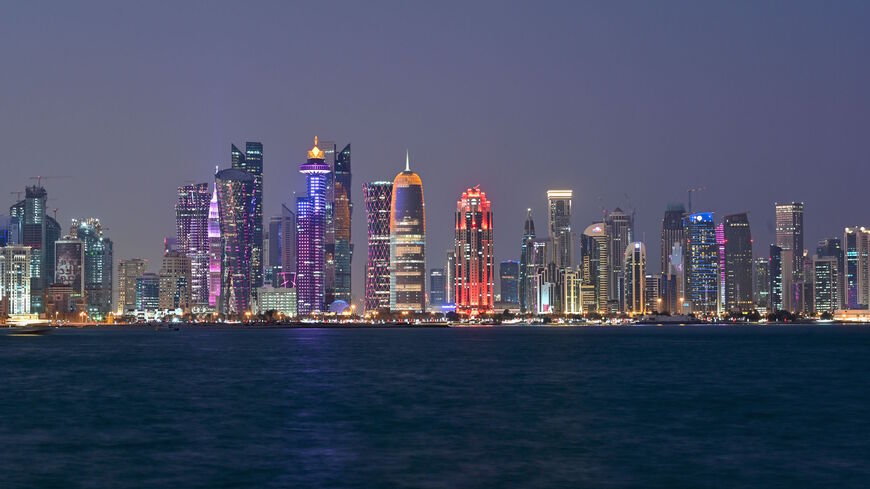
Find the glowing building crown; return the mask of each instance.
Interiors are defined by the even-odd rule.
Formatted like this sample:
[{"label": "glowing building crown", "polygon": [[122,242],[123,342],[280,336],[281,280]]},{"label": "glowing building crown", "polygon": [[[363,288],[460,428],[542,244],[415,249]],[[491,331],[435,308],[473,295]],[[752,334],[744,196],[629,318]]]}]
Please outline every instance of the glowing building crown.
[{"label": "glowing building crown", "polygon": [[324,159],[324,154],[322,150],[317,146],[318,142],[317,136],[315,136],[314,141],[314,147],[308,151],[308,159]]}]

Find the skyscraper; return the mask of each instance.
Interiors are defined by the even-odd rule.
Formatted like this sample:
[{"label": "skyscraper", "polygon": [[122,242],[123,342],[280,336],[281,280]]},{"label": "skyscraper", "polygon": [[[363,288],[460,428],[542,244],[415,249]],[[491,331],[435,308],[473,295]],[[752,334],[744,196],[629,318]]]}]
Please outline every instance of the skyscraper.
[{"label": "skyscraper", "polygon": [[118,277],[119,289],[118,312],[122,314],[128,311],[134,310],[137,306],[136,299],[136,285],[137,279],[143,276],[147,268],[147,260],[136,258],[119,261],[119,273]]},{"label": "skyscraper", "polygon": [[71,287],[71,293],[83,295],[85,291],[85,273],[84,269],[85,259],[84,244],[80,239],[62,239],[55,242],[55,275],[53,283],[66,285]]},{"label": "skyscraper", "polygon": [[161,268],[159,272],[159,308],[168,310],[175,309],[189,309],[191,302],[191,260],[185,253],[178,251],[169,251],[163,256]]},{"label": "skyscraper", "polygon": [[519,304],[519,281],[520,265],[518,261],[514,260],[509,260],[500,262],[499,273],[500,281],[501,301],[506,303]]},{"label": "skyscraper", "polygon": [[244,154],[235,145],[231,145],[231,151],[232,169],[240,170],[248,173],[253,177],[254,181],[252,201],[253,209],[250,216],[251,224],[251,243],[250,276],[249,280],[252,290],[261,287],[263,283],[263,237],[264,237],[262,204],[263,200],[263,145],[259,142],[246,142]]},{"label": "skyscraper", "polygon": [[770,257],[760,257],[753,260],[753,302],[755,307],[762,308],[768,308],[770,299]]},{"label": "skyscraper", "polygon": [[688,299],[691,303],[693,313],[708,314],[716,313],[718,304],[719,262],[718,245],[715,234],[715,225],[712,212],[690,214],[688,218],[687,227],[687,260]]},{"label": "skyscraper", "polygon": [[582,267],[582,279],[584,284],[592,284],[594,288],[595,306],[595,311],[606,312],[609,298],[610,277],[609,266],[610,261],[609,254],[609,242],[604,222],[598,222],[590,225],[585,229],[581,237]]},{"label": "skyscraper", "polygon": [[60,237],[60,226],[55,219],[47,215],[46,203],[48,198],[45,188],[38,184],[25,188],[25,198],[10,207],[9,215],[18,224],[18,228],[14,233],[18,237],[16,244],[30,247],[29,257],[31,261],[30,280],[30,296],[29,309],[35,313],[44,312],[42,297],[42,291],[54,280],[55,252],[54,244]]},{"label": "skyscraper", "polygon": [[717,302],[720,314],[725,304],[725,248],[724,225],[725,224],[721,223],[715,226],[715,237],[717,245],[718,267],[718,300]]},{"label": "skyscraper", "polygon": [[832,313],[839,308],[840,300],[838,296],[839,287],[838,282],[839,275],[837,258],[833,256],[829,257],[822,257],[816,256],[813,260],[813,268],[814,272],[813,283],[813,302],[816,312],[821,313],[825,312]]},{"label": "skyscraper", "polygon": [[391,207],[390,272],[390,309],[394,311],[404,311],[421,312],[425,311],[425,207],[422,183],[420,176],[410,170],[409,158],[406,152],[406,169],[396,175],[393,184]]},{"label": "skyscraper", "polygon": [[571,268],[574,263],[574,235],[571,224],[573,190],[548,190],[547,194],[549,213],[549,228],[550,238],[553,243],[553,250],[554,262],[558,268]]},{"label": "skyscraper", "polygon": [[352,202],[351,153],[351,147],[349,142],[340,152],[336,152],[334,170],[334,192],[333,207],[334,229],[335,299],[351,303],[351,276],[353,246],[351,240],[351,228],[353,208]]},{"label": "skyscraper", "polygon": [[837,287],[837,295],[840,302],[837,306],[840,309],[845,308],[844,289],[844,276],[845,256],[841,238],[835,237],[822,240],[817,244],[816,255],[820,257],[833,257],[837,259],[837,265],[838,277],[836,285]]},{"label": "skyscraper", "polygon": [[531,213],[530,207],[527,211],[527,215],[524,225],[523,235],[519,265],[519,272],[518,276],[519,286],[518,292],[520,309],[522,313],[529,312],[534,301],[534,293],[532,283],[535,273],[534,256],[535,228]]},{"label": "skyscraper", "polygon": [[278,286],[283,288],[290,287],[295,287],[295,281],[297,261],[296,247],[297,241],[296,216],[286,205],[282,204],[282,226],[281,263],[282,271]]},{"label": "skyscraper", "polygon": [[[792,263],[787,266],[791,271],[791,276],[783,282],[784,286],[790,284],[789,290],[783,293],[799,302],[802,295],[803,273],[803,261],[804,241],[803,230],[804,204],[800,202],[792,202],[788,203],[775,203],[776,243],[783,251],[791,251]],[[785,301],[786,305],[796,301]]]},{"label": "skyscraper", "polygon": [[284,220],[282,216],[273,216],[269,219],[267,233],[264,237],[264,255],[265,259],[264,276],[264,282],[273,287],[280,287],[280,275],[283,269],[282,265],[283,261],[282,259],[283,255],[282,251],[283,241],[283,226]]},{"label": "skyscraper", "polygon": [[624,253],[624,268],[625,278],[624,283],[625,311],[630,314],[641,314],[645,313],[646,302],[645,298],[646,278],[646,254],[645,245],[641,242],[628,243]]},{"label": "skyscraper", "polygon": [[297,197],[297,274],[296,278],[297,294],[297,308],[299,316],[326,311],[324,280],[327,187],[330,169],[324,158],[324,154],[317,145],[317,137],[315,137],[315,145],[308,153],[307,161],[300,166],[300,173],[306,174],[308,195],[304,197]]},{"label": "skyscraper", "polygon": [[493,310],[494,298],[493,231],[493,219],[490,201],[486,198],[486,194],[477,186],[465,191],[457,203],[455,218],[455,234],[454,247],[456,258],[456,309],[458,313],[473,316],[489,313]]},{"label": "skyscraper", "polygon": [[219,209],[219,217],[222,252],[219,312],[230,315],[240,315],[250,310],[250,302],[252,290],[251,275],[251,264],[253,249],[254,217],[257,201],[255,195],[255,179],[253,175],[240,169],[231,168],[219,171],[215,176]]},{"label": "skyscraper", "polygon": [[682,244],[685,238],[684,219],[686,212],[685,207],[681,204],[669,204],[666,210],[662,221],[661,242],[661,268],[660,270],[662,274],[669,274],[669,258],[673,250],[674,244],[678,243]]},{"label": "skyscraper", "polygon": [[846,227],[844,233],[843,243],[844,257],[844,270],[843,286],[845,298],[845,306],[849,309],[867,309],[870,304],[870,229],[863,227]]},{"label": "skyscraper", "polygon": [[454,250],[448,250],[446,254],[445,281],[446,282],[445,295],[446,304],[451,305],[455,305],[455,279],[456,259]]},{"label": "skyscraper", "polygon": [[752,272],[752,239],[747,213],[740,213],[725,216],[723,226],[724,239],[725,287],[725,308],[729,311],[740,311],[745,312],[751,310],[753,305]]},{"label": "skyscraper", "polygon": [[610,253],[609,260],[610,283],[609,292],[609,300],[617,309],[622,310],[624,301],[622,295],[624,291],[623,279],[624,281],[623,259],[624,253],[628,245],[633,240],[633,216],[625,213],[619,208],[617,208],[606,216],[606,231]]},{"label": "skyscraper", "polygon": [[8,245],[0,249],[0,299],[5,299],[8,303],[7,313],[12,314],[31,314],[31,287],[32,283],[31,272],[32,268],[31,247],[22,245]]},{"label": "skyscraper", "polygon": [[208,292],[209,290],[208,303],[209,307],[216,310],[220,307],[223,253],[223,243],[221,239],[220,224],[220,213],[217,190],[217,184],[215,183],[209,206],[207,229],[208,241],[208,272],[209,276],[208,281]]},{"label": "skyscraper", "polygon": [[380,181],[364,183],[363,188],[367,220],[367,258],[366,273],[365,306],[366,311],[372,311],[380,309],[388,309],[390,305],[390,213],[393,186],[392,182]]},{"label": "skyscraper", "polygon": [[769,293],[769,312],[774,312],[783,310],[784,306],[783,301],[783,249],[776,245],[770,245],[769,258],[768,275],[770,280]]},{"label": "skyscraper", "polygon": [[445,280],[445,270],[442,268],[432,268],[429,275],[430,285],[429,289],[430,293],[429,307],[435,310],[440,310],[445,303],[446,288],[447,288]]},{"label": "skyscraper", "polygon": [[180,248],[190,260],[191,268],[191,281],[189,285],[192,304],[205,305],[209,303],[209,245],[208,224],[211,196],[209,192],[207,183],[185,185],[178,188],[178,196],[176,204],[176,237]]},{"label": "skyscraper", "polygon": [[81,220],[73,219],[70,233],[73,238],[77,238],[84,243],[85,261],[84,267],[85,279],[86,299],[88,314],[91,318],[99,320],[112,311],[113,281],[113,244],[111,240],[103,235],[103,228],[98,218],[89,218]]},{"label": "skyscraper", "polygon": [[153,311],[159,308],[159,276],[155,273],[145,273],[136,279],[136,297],[135,295],[136,304],[135,309],[142,311]]},{"label": "skyscraper", "polygon": [[326,177],[324,226],[324,263],[323,267],[324,307],[328,307],[336,298],[336,273],[335,250],[335,181],[334,174],[337,150],[335,142],[320,140],[318,146],[329,171]]}]

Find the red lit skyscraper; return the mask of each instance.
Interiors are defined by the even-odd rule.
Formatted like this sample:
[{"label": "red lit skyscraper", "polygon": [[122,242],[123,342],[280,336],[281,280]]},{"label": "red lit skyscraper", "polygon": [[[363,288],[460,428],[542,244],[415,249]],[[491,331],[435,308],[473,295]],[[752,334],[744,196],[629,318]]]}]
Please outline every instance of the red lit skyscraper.
[{"label": "red lit skyscraper", "polygon": [[493,289],[494,277],[493,254],[493,221],[490,201],[486,199],[485,193],[478,186],[466,190],[457,204],[455,223],[455,248],[456,262],[455,285],[456,309],[458,313],[472,316],[488,313],[493,310]]}]

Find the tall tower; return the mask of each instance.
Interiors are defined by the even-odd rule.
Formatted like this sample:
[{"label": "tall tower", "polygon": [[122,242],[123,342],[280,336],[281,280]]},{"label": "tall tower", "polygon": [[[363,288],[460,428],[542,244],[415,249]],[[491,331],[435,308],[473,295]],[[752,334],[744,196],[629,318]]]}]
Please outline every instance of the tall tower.
[{"label": "tall tower", "polygon": [[385,181],[376,181],[363,184],[363,189],[367,220],[367,254],[365,300],[365,311],[373,311],[390,308],[390,210],[392,198],[393,183]]},{"label": "tall tower", "polygon": [[215,183],[209,206],[207,227],[208,243],[208,306],[217,310],[220,304],[221,290],[221,275],[223,256],[223,251],[221,238],[218,197],[217,192],[217,184]]},{"label": "tall tower", "polygon": [[789,290],[784,290],[783,293],[789,295],[789,300],[784,301],[786,305],[791,304],[801,296],[803,280],[803,262],[804,240],[803,230],[804,212],[804,202],[791,202],[789,203],[775,203],[776,243],[783,251],[791,251],[790,255],[792,260],[788,267],[791,271],[791,276],[784,280],[784,284],[790,284]]},{"label": "tall tower", "polygon": [[409,158],[407,152],[405,170],[397,174],[394,180],[391,204],[390,267],[390,310],[397,311],[423,312],[426,310],[425,297],[426,268],[425,263],[425,207],[422,182],[418,174],[410,170]]},{"label": "tall tower", "polygon": [[813,302],[815,307],[815,311],[820,313],[825,312],[832,313],[838,309],[840,305],[838,279],[839,275],[838,268],[838,261],[835,256],[825,257],[816,256],[813,260],[813,269],[814,273],[813,280]]},{"label": "tall tower", "polygon": [[553,258],[557,268],[569,268],[573,266],[574,260],[574,235],[571,225],[572,203],[573,190],[548,190],[547,194],[549,213],[549,228],[550,238],[553,244]]},{"label": "tall tower", "polygon": [[325,308],[324,268],[325,262],[326,203],[328,178],[330,174],[330,168],[324,159],[324,154],[317,145],[317,139],[315,135],[315,145],[308,153],[307,162],[301,165],[300,172],[307,177],[307,196],[297,198],[297,275],[296,279],[297,293],[297,310],[300,315],[323,312]]},{"label": "tall tower", "polygon": [[60,226],[55,219],[47,215],[47,191],[40,185],[34,185],[25,188],[25,198],[10,207],[9,215],[17,224],[17,228],[14,232],[18,237],[16,244],[30,247],[29,259],[31,263],[29,292],[32,296],[28,304],[29,311],[36,313],[44,312],[43,291],[53,281],[55,272],[55,243],[60,237]]},{"label": "tall tower", "polygon": [[119,261],[119,289],[118,312],[122,314],[128,311],[136,309],[136,281],[146,272],[147,266],[147,260],[138,258],[123,260]]},{"label": "tall tower", "polygon": [[250,282],[253,290],[263,285],[263,240],[264,236],[262,203],[263,199],[263,145],[259,142],[246,142],[244,154],[237,146],[231,145],[232,168],[246,172],[252,175],[254,182],[253,209],[251,216],[252,237],[250,271]]},{"label": "tall tower", "polygon": [[208,290],[209,270],[208,239],[208,218],[210,202],[210,196],[207,183],[185,185],[178,188],[178,196],[176,204],[176,220],[177,240],[181,249],[190,260],[191,266],[191,283],[189,284],[192,304],[197,305],[203,305],[208,304],[209,295]]},{"label": "tall tower", "polygon": [[282,222],[281,267],[282,267],[281,275],[278,282],[281,288],[295,287],[295,281],[297,262],[296,245],[297,247],[297,231],[296,227],[297,223],[295,213],[282,203],[282,212],[281,216]]},{"label": "tall tower", "polygon": [[672,204],[667,207],[662,221],[661,242],[661,268],[660,270],[662,274],[669,274],[669,258],[673,250],[673,246],[678,243],[682,244],[685,238],[684,219],[686,213],[685,208],[682,204]]},{"label": "tall tower", "polygon": [[8,245],[0,249],[0,299],[8,300],[8,314],[31,314],[31,292],[32,248],[24,245]]},{"label": "tall tower", "polygon": [[769,289],[768,302],[769,312],[776,312],[784,309],[783,284],[783,250],[779,246],[771,244],[770,247],[768,265],[768,277],[770,281]]},{"label": "tall tower", "polygon": [[519,276],[520,266],[518,261],[514,260],[508,260],[500,262],[499,272],[501,301],[506,303],[519,304]]},{"label": "tall tower", "polygon": [[99,320],[112,311],[113,285],[113,244],[111,240],[103,235],[103,229],[99,219],[95,218],[89,218],[81,220],[72,219],[71,237],[81,240],[84,246],[85,260],[84,266],[85,278],[86,299],[88,314],[93,318]]},{"label": "tall tower", "polygon": [[493,219],[490,201],[486,197],[485,192],[480,191],[480,186],[465,190],[457,204],[455,218],[455,234],[454,247],[456,258],[456,312],[464,315],[475,316],[492,312],[494,300],[493,231]]},{"label": "tall tower", "polygon": [[624,290],[623,283],[624,278],[623,261],[623,256],[626,249],[633,237],[633,216],[623,212],[619,207],[612,212],[605,218],[610,262],[609,267],[610,274],[609,301],[615,304],[619,309],[623,309],[623,299],[622,294]]},{"label": "tall tower", "polygon": [[625,311],[632,314],[644,314],[646,305],[645,295],[646,275],[646,254],[645,245],[640,242],[629,243],[624,253],[625,287],[624,295],[625,299]]},{"label": "tall tower", "polygon": [[606,311],[609,297],[609,282],[610,278],[609,265],[609,241],[605,231],[605,222],[598,222],[590,225],[585,229],[581,237],[582,271],[582,283],[593,284],[594,310],[601,312]]},{"label": "tall tower", "polygon": [[688,218],[687,229],[687,261],[686,273],[688,280],[688,299],[691,303],[693,312],[703,314],[712,314],[717,312],[718,306],[719,261],[718,244],[716,240],[715,225],[712,212],[690,214]]},{"label": "tall tower", "polygon": [[740,213],[725,216],[723,226],[724,237],[725,305],[725,310],[746,312],[751,310],[753,305],[752,254],[752,239],[747,213]]},{"label": "tall tower", "polygon": [[251,274],[251,263],[253,251],[254,213],[256,208],[255,179],[250,173],[232,168],[219,171],[215,176],[219,209],[219,216],[222,251],[222,258],[219,312],[230,315],[241,315],[250,310],[250,301],[252,289]]},{"label": "tall tower", "polygon": [[530,311],[534,302],[534,293],[532,284],[535,274],[534,254],[535,228],[531,213],[531,207],[527,211],[527,215],[524,225],[519,267],[519,292],[518,290],[520,310],[524,313]]},{"label": "tall tower", "polygon": [[351,270],[353,246],[351,240],[351,228],[353,208],[351,194],[352,183],[351,172],[351,147],[348,143],[342,150],[336,153],[334,168],[333,215],[334,229],[334,260],[335,276],[334,295],[336,300],[342,300],[351,303]]}]

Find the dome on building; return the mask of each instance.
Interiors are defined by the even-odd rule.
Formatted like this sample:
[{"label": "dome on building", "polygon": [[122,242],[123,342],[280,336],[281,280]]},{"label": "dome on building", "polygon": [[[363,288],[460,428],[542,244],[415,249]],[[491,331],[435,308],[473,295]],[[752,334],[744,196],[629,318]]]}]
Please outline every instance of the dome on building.
[{"label": "dome on building", "polygon": [[350,305],[346,301],[340,300],[336,300],[330,304],[329,309],[329,313],[341,314],[350,309]]}]

